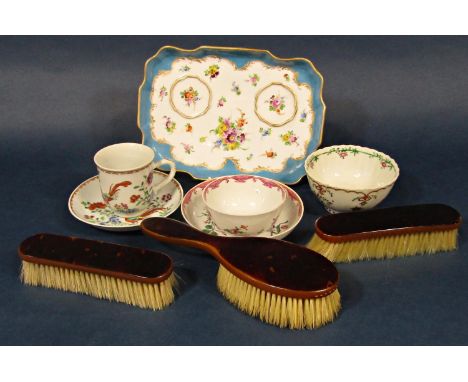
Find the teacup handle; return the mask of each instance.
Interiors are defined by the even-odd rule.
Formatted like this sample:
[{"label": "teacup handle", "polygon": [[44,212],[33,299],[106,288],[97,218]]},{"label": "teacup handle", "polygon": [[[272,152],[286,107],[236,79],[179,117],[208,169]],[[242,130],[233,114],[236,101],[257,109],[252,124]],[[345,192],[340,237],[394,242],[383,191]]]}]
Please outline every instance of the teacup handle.
[{"label": "teacup handle", "polygon": [[162,165],[166,164],[170,166],[170,172],[166,179],[162,182],[159,184],[155,186],[153,186],[153,191],[155,194],[162,188],[166,185],[174,178],[176,171],[176,166],[174,162],[166,159],[163,159],[154,164],[154,168],[160,167]]}]

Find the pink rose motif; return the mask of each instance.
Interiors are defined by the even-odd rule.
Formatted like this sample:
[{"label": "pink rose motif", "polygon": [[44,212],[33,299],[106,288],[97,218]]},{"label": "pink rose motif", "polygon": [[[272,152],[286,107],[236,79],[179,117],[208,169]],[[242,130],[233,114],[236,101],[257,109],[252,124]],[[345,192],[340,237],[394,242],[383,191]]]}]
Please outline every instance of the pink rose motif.
[{"label": "pink rose motif", "polygon": [[264,186],[265,186],[271,189],[271,188],[276,187],[274,188],[279,188],[277,184],[275,182],[267,180],[261,179],[262,182]]},{"label": "pink rose motif", "polygon": [[235,130],[233,129],[228,129],[225,133],[225,138],[228,142],[232,143],[236,141],[237,138],[237,134]]},{"label": "pink rose motif", "polygon": [[232,176],[232,178],[235,182],[244,183],[248,180],[253,178],[252,176],[244,175],[235,175],[237,176]]}]

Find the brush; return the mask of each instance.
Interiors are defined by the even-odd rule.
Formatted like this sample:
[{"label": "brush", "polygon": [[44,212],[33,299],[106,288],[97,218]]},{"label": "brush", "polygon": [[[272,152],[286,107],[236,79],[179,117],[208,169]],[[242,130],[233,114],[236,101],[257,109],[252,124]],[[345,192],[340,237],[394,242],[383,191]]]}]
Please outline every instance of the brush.
[{"label": "brush", "polygon": [[462,220],[458,211],[449,206],[441,204],[424,204],[335,214],[319,217],[315,223],[315,234],[307,245],[311,249],[320,253],[333,262],[351,262],[357,260],[380,259],[421,254],[431,254],[441,251],[449,251],[457,249],[457,234]]},{"label": "brush", "polygon": [[166,254],[126,246],[85,239],[43,233],[29,237],[21,243],[18,251],[22,262],[21,279],[26,285],[39,286],[78,293],[149,309],[156,310],[162,309],[174,301],[173,287],[175,287],[176,281],[173,271],[172,261]]},{"label": "brush", "polygon": [[217,279],[218,289],[227,299],[241,310],[266,322],[281,327],[288,327],[292,329],[317,328],[333,320],[340,309],[340,295],[337,288],[338,282],[338,271],[331,262],[319,254],[304,247],[280,240],[252,237],[232,238],[208,235],[176,220],[165,218],[149,218],[142,221],[140,227],[144,233],[160,241],[198,248],[210,253],[220,264]]}]

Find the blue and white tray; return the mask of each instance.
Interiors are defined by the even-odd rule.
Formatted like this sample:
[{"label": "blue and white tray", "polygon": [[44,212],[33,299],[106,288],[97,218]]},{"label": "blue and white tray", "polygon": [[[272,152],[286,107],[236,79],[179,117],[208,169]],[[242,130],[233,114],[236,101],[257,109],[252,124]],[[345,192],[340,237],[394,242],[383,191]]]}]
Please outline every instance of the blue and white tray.
[{"label": "blue and white tray", "polygon": [[322,97],[323,78],[310,61],[304,58],[281,59],[265,50],[203,46],[193,50],[188,50],[167,46],[162,48],[146,62],[144,80],[139,90],[138,123],[143,135],[143,143],[155,149],[157,160],[165,158],[175,161],[178,170],[186,172],[198,180],[230,174],[245,173],[269,177],[288,184],[297,183],[305,174],[303,163],[306,157],[320,145],[322,137],[325,109]]}]

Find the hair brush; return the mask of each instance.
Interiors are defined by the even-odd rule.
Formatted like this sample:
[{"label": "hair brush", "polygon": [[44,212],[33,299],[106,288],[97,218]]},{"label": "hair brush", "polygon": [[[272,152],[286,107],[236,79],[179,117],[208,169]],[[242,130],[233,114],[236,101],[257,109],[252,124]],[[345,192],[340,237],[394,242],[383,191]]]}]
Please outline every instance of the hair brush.
[{"label": "hair brush", "polygon": [[166,218],[149,218],[142,221],[141,228],[144,233],[160,241],[201,249],[211,254],[220,264],[217,279],[217,286],[224,296],[241,310],[264,321],[277,326],[295,329],[319,327],[333,320],[340,309],[340,296],[337,288],[338,282],[338,272],[334,265],[323,256],[302,246],[275,239],[249,237],[241,238],[231,238],[208,235],[178,221]]},{"label": "hair brush", "polygon": [[92,240],[48,234],[38,234],[24,240],[19,246],[19,255],[22,261],[21,279],[26,285],[40,286],[89,295],[99,298],[121,302],[132,305],[155,310],[160,310],[173,302],[174,298],[173,288],[176,283],[171,259],[165,254],[147,250]]},{"label": "hair brush", "polygon": [[348,262],[375,258],[379,259],[420,254],[430,254],[442,251],[449,251],[457,248],[457,234],[462,220],[459,212],[450,206],[439,204],[423,204],[421,205],[405,206],[328,215],[318,218],[315,223],[315,233],[307,246],[335,262]]}]

